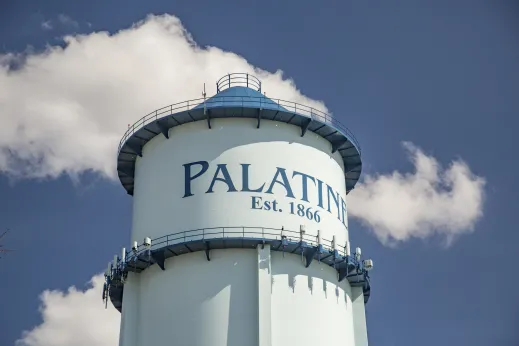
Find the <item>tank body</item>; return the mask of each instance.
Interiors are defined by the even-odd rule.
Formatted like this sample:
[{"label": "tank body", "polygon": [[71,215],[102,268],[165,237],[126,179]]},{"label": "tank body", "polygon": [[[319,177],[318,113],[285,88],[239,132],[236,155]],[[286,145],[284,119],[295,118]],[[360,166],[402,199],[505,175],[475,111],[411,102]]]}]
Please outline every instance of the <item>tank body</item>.
[{"label": "tank body", "polygon": [[[133,220],[132,239],[139,240],[148,237],[155,238],[181,230],[192,230],[208,228],[227,228],[228,236],[241,231],[240,226],[255,228],[254,232],[261,232],[261,228],[285,229],[299,231],[301,224],[306,225],[306,233],[317,235],[317,230],[321,230],[323,238],[331,239],[335,235],[339,244],[344,245],[348,238],[345,181],[342,160],[338,153],[330,154],[330,143],[318,135],[310,133],[301,138],[299,127],[272,121],[263,121],[260,129],[256,128],[254,121],[249,119],[215,119],[210,130],[203,120],[170,129],[169,140],[160,135],[152,139],[143,149],[143,156],[137,159],[135,173],[135,187],[133,199]],[[247,236],[256,237],[260,235],[251,233]]]},{"label": "tank body", "polygon": [[[170,129],[169,138],[157,136],[144,147],[142,156],[136,160],[132,239],[158,238],[179,230],[195,230],[193,235],[212,232],[218,235],[226,228],[229,236],[241,231],[248,237],[261,237],[263,232],[281,228],[297,230],[304,224],[307,234],[317,235],[319,229],[324,239],[335,237],[343,245],[348,239],[345,183],[342,159],[338,154],[330,154],[330,143],[313,132],[302,138],[298,127],[273,121],[264,121],[260,130],[251,119],[215,119],[211,130],[205,122],[195,122]],[[121,346],[157,345],[169,340],[173,345],[214,346],[237,346],[258,345],[260,310],[258,279],[259,264],[257,249],[215,250],[209,263],[201,252],[167,259],[165,272],[155,266],[138,275],[131,276],[125,286]],[[346,279],[338,284],[336,270],[316,261],[308,269],[301,265],[302,257],[275,252],[270,257],[270,323],[272,345],[313,345],[317,343],[340,342],[344,345],[355,345],[351,287]],[[301,204],[306,213],[298,213]],[[319,222],[314,219],[316,210]]]},{"label": "tank body", "polygon": [[[120,346],[154,345],[233,346],[248,346],[269,345],[273,346],[335,344],[349,346],[365,344],[355,342],[355,338],[366,338],[362,335],[355,335],[354,319],[363,319],[364,315],[356,316],[353,301],[363,296],[354,296],[347,280],[337,283],[336,272],[327,265],[315,262],[308,268],[303,267],[298,256],[272,252],[270,278],[266,288],[259,287],[258,270],[258,255],[256,249],[214,250],[210,263],[198,252],[166,260],[166,272],[155,266],[140,274],[130,276],[125,288],[120,339]],[[262,289],[270,290],[270,302],[261,302]],[[270,337],[270,343],[258,343],[262,337],[266,339]],[[265,328],[270,328],[270,334],[261,330]]]},{"label": "tank body", "polygon": [[[253,119],[234,116],[238,108],[227,108],[223,117],[206,120],[197,106],[199,118],[164,129],[160,125],[143,130],[126,142],[119,155],[119,164],[133,160],[131,172],[118,167],[123,185],[133,197],[132,240],[139,243],[144,239],[152,239],[153,244],[146,248],[146,241],[124,256],[124,260],[107,271],[107,291],[113,304],[122,313],[119,346],[169,345],[192,346],[268,346],[335,344],[347,346],[367,346],[367,335],[364,305],[369,295],[369,284],[353,284],[349,275],[355,269],[359,273],[360,264],[350,265],[348,222],[346,197],[348,184],[347,176],[353,168],[344,166],[349,153],[336,150],[346,143],[360,157],[360,153],[347,139],[334,148],[335,143],[317,132],[325,125],[317,124],[314,131],[307,131],[305,126],[274,120],[279,110],[272,108],[271,119]],[[145,130],[152,134],[140,148],[135,146],[136,140]],[[331,126],[331,135],[339,132]],[[307,244],[302,238],[315,240]],[[338,266],[342,263],[346,269],[341,271]],[[328,244],[326,252],[320,244]]]}]

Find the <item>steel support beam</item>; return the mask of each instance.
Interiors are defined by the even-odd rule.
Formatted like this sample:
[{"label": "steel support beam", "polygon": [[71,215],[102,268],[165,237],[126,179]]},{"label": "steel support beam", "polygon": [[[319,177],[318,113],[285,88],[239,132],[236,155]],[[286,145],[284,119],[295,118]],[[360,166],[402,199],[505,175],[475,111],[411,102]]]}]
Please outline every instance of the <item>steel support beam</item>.
[{"label": "steel support beam", "polygon": [[307,268],[309,267],[313,260],[316,253],[318,252],[319,248],[317,247],[312,247],[310,248],[306,248],[304,252],[304,256],[306,261],[305,266]]},{"label": "steel support beam", "polygon": [[121,166],[117,168],[117,171],[122,173],[130,177],[134,178],[134,169],[133,167],[129,167]]},{"label": "steel support beam", "polygon": [[205,252],[207,260],[209,261],[211,260],[210,257],[210,244],[207,240],[205,243]]},{"label": "steel support beam", "polygon": [[128,142],[127,141],[125,145],[129,147],[134,153],[141,157],[142,157],[142,146],[133,144]]},{"label": "steel support beam", "polygon": [[340,282],[346,278],[349,272],[348,266],[344,268],[340,268],[338,271],[338,281]]},{"label": "steel support beam", "polygon": [[160,121],[156,121],[156,123],[162,133],[166,139],[169,139],[169,128],[163,125]]},{"label": "steel support beam", "polygon": [[165,270],[165,256],[164,251],[155,251],[150,253],[152,258],[163,271]]},{"label": "steel support beam", "polygon": [[360,168],[361,168],[362,165],[360,164],[355,164],[357,165],[346,166],[345,169],[345,174],[348,173],[352,172]]},{"label": "steel support beam", "polygon": [[301,136],[302,138],[305,134],[309,126],[312,121],[312,119],[310,118],[306,119],[302,119],[300,124],[302,132]]},{"label": "steel support beam", "polygon": [[349,142],[348,141],[347,139],[343,139],[345,140],[337,141],[332,143],[332,153],[335,153],[341,147],[345,144]]}]

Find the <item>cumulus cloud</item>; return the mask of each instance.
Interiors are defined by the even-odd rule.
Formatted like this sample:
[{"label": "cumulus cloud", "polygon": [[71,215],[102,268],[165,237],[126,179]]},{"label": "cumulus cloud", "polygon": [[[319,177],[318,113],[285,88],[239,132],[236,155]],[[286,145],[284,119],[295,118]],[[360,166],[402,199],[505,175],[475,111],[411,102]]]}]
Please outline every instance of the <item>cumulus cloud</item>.
[{"label": "cumulus cloud", "polygon": [[[201,97],[204,82],[209,96],[215,92],[215,81],[227,73],[243,72],[254,74],[262,80],[265,92],[274,97],[301,103],[326,111],[324,104],[302,95],[292,80],[284,78],[281,70],[271,73],[252,66],[241,56],[213,47],[199,47],[178,19],[172,15],[151,16],[127,29],[111,34],[104,32],[66,36],[64,47],[52,46],[38,53],[0,55],[0,171],[13,177],[50,178],[65,174],[75,177],[88,170],[112,178],[116,177],[115,157],[118,143],[129,124],[155,109],[177,102]],[[66,15],[59,20],[67,22]]]},{"label": "cumulus cloud", "polygon": [[427,155],[421,149],[405,141],[404,146],[415,168],[414,173],[401,173],[396,171],[390,174],[365,176],[363,183],[358,184],[354,191],[349,194],[349,213],[371,228],[377,237],[385,244],[391,245],[414,237],[419,238],[425,238],[436,234],[442,236],[448,246],[459,235],[472,232],[475,224],[483,214],[484,191],[485,179],[473,174],[467,164],[461,160],[454,160],[447,169],[443,169],[435,158]]},{"label": "cumulus cloud", "polygon": [[109,303],[106,311],[101,299],[104,279],[103,275],[95,275],[90,282],[90,287],[83,291],[71,286],[66,292],[60,291],[45,291],[40,295],[41,302],[40,311],[43,319],[42,323],[31,330],[24,332],[22,338],[16,341],[16,346],[68,346],[72,345],[79,346],[114,346],[118,344],[119,335],[120,313]]}]

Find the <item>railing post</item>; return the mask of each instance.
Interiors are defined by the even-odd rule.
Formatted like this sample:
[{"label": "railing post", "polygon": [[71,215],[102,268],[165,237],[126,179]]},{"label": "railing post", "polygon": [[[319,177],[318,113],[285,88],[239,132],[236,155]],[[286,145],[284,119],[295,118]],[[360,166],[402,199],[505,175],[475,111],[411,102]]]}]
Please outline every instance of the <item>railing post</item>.
[{"label": "railing post", "polygon": [[166,235],[166,245],[169,246],[169,235]]},{"label": "railing post", "polygon": [[248,78],[248,72],[246,75],[246,83],[247,89],[249,85]]}]

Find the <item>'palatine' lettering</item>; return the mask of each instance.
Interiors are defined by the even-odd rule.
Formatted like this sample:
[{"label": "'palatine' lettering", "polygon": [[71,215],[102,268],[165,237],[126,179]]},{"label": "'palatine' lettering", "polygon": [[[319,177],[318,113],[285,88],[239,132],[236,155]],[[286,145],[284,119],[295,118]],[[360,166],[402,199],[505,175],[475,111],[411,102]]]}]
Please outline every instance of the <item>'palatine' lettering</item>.
[{"label": "'palatine' lettering", "polygon": [[[272,178],[262,182],[255,181],[251,183],[251,164],[240,164],[241,170],[241,183],[236,176],[232,176],[226,164],[217,164],[211,179],[204,179],[207,189],[197,189],[199,194],[202,190],[206,193],[225,192],[247,192],[273,194],[283,194],[286,198],[297,199],[307,202],[312,203],[334,215],[345,224],[346,212],[346,203],[341,194],[320,179],[298,171],[293,171],[290,180],[286,168],[276,167],[273,171]],[[199,179],[207,173],[210,166],[207,161],[198,161],[189,163],[183,165],[184,169],[184,194],[183,198],[194,196],[193,187],[193,183]]]}]

